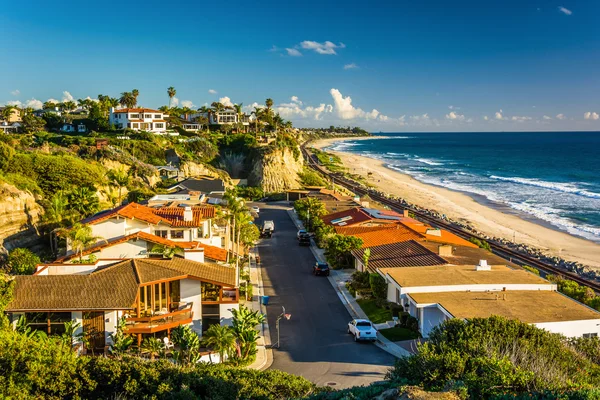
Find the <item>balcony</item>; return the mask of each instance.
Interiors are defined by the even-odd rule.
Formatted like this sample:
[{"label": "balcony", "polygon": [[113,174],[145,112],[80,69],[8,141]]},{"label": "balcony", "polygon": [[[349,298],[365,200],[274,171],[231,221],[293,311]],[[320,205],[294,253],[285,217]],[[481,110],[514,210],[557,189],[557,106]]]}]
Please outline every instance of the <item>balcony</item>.
[{"label": "balcony", "polygon": [[129,334],[143,334],[154,333],[175,328],[179,326],[191,323],[193,317],[192,304],[190,303],[181,310],[177,309],[171,312],[164,312],[158,311],[153,313],[153,315],[137,318],[131,317],[126,319],[126,324],[125,331]]}]

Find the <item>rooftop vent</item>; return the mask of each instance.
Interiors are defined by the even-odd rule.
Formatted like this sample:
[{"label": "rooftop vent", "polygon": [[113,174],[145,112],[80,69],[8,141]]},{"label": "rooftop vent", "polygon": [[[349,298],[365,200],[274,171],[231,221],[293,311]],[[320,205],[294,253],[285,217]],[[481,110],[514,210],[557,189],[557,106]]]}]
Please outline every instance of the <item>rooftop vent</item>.
[{"label": "rooftop vent", "polygon": [[438,248],[438,252],[439,256],[452,256],[453,254],[453,247],[450,245],[440,245]]},{"label": "rooftop vent", "polygon": [[478,265],[476,267],[476,271],[490,271],[492,267],[487,264],[487,260],[480,260]]},{"label": "rooftop vent", "polygon": [[441,237],[442,235],[441,230],[437,228],[428,228],[425,233],[428,235],[436,236]]},{"label": "rooftop vent", "polygon": [[191,207],[190,206],[186,206],[184,209],[183,217],[184,221],[189,222],[193,221],[193,212]]}]

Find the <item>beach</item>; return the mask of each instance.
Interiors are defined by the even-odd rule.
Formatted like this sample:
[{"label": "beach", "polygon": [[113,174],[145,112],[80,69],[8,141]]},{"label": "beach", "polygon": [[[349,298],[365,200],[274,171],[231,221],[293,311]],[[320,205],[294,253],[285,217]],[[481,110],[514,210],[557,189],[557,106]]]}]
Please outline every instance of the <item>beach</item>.
[{"label": "beach", "polygon": [[[491,237],[499,237],[538,248],[549,255],[557,256],[569,261],[578,262],[600,270],[600,244],[587,240],[530,220],[508,209],[502,210],[501,205],[494,206],[486,205],[484,201],[479,202],[465,193],[423,183],[405,174],[386,168],[385,162],[363,156],[336,151],[328,151],[340,157],[349,173],[361,175],[372,185],[380,191],[402,198],[408,202],[444,214],[449,218],[467,224]],[[322,149],[343,139],[324,139],[311,143],[312,147]],[[363,138],[352,138],[348,140],[374,139],[373,136]]]}]

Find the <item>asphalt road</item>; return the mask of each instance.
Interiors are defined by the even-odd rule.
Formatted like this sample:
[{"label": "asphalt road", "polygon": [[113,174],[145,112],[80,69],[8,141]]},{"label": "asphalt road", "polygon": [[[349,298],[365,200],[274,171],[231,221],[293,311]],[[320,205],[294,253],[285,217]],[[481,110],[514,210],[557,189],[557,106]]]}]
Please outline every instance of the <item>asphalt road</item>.
[{"label": "asphalt road", "polygon": [[383,379],[387,371],[394,361],[394,357],[370,343],[355,343],[351,336],[347,334],[347,325],[351,317],[326,277],[312,275],[312,267],[316,261],[309,247],[299,247],[296,237],[297,229],[283,206],[259,204],[261,209],[257,223],[267,220],[273,220],[275,224],[275,232],[271,238],[262,240],[258,246],[262,264],[262,276],[266,295],[271,296],[267,311],[272,341],[277,342],[276,317],[282,313],[282,305],[292,316],[290,320],[280,320],[280,349],[274,349],[274,360],[272,368],[302,376],[319,385],[328,385],[338,389],[360,385],[366,385]]}]

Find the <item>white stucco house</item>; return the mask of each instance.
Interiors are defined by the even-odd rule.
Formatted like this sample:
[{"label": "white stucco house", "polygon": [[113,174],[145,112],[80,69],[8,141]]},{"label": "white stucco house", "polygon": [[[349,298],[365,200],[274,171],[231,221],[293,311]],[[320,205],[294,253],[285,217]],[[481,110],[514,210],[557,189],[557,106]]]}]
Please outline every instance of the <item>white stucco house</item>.
[{"label": "white stucco house", "polygon": [[109,120],[109,124],[115,127],[115,129],[129,129],[137,131],[144,131],[159,134],[167,134],[167,114],[161,111],[147,108],[131,108],[115,109],[114,107],[110,109]]},{"label": "white stucco house", "polygon": [[593,309],[558,292],[556,285],[540,277],[522,269],[516,269],[503,265],[490,266],[483,260],[477,265],[444,265],[413,267],[385,268],[378,269],[378,273],[385,278],[388,285],[387,300],[402,305],[405,311],[418,320],[420,332],[424,338],[428,337],[433,328],[450,318],[485,318],[495,315],[522,321],[550,331],[570,337],[597,336],[600,332],[600,313]]}]

